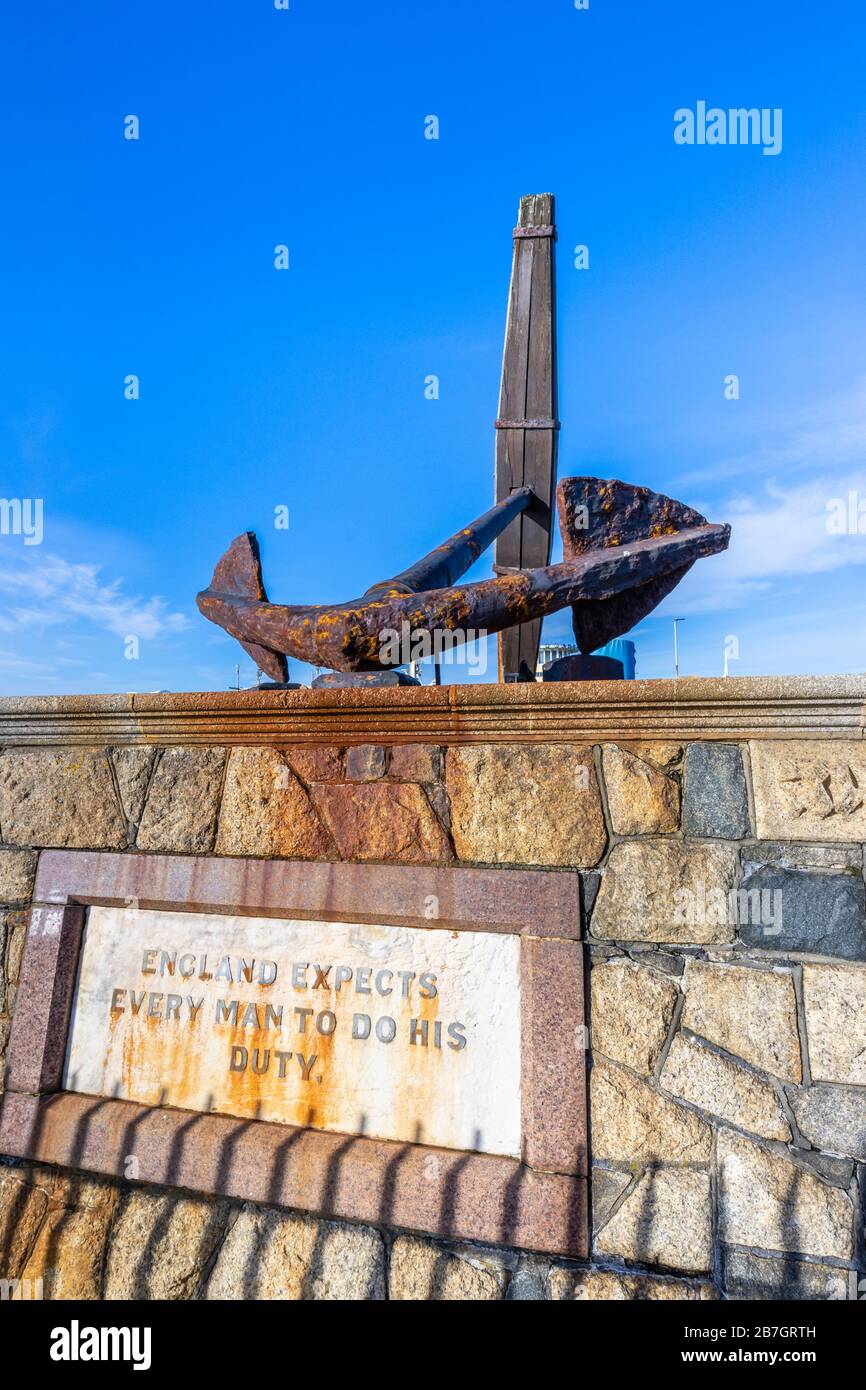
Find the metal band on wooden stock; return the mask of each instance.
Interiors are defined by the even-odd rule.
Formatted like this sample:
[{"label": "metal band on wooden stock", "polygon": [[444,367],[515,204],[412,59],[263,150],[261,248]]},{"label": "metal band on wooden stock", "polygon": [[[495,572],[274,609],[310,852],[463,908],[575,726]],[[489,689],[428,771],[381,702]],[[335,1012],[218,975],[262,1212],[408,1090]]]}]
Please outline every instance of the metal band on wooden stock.
[{"label": "metal band on wooden stock", "polygon": [[499,430],[504,429],[541,429],[560,430],[560,420],[550,417],[540,417],[525,419],[495,419],[494,428]]},{"label": "metal band on wooden stock", "polygon": [[548,238],[557,239],[557,233],[555,225],[546,225],[519,227],[515,227],[513,231],[513,239],[536,238]]}]

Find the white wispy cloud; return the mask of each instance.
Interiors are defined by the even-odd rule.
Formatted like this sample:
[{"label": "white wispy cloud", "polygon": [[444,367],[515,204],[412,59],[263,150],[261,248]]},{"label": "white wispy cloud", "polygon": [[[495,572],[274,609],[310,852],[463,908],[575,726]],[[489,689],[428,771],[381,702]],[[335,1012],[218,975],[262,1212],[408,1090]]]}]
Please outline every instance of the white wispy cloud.
[{"label": "white wispy cloud", "polygon": [[8,650],[0,650],[0,671],[6,674],[25,677],[44,678],[50,678],[53,674],[51,665],[49,663],[30,660],[22,657],[17,652]]},{"label": "white wispy cloud", "polygon": [[866,508],[866,467],[857,471],[815,478],[785,486],[769,482],[752,495],[735,495],[713,508],[714,516],[731,523],[731,543],[726,553],[700,562],[677,591],[673,604],[693,613],[741,606],[785,583],[804,580],[807,576],[866,564],[866,535],[855,531],[836,535],[829,525],[833,504],[839,503],[847,513],[849,493]]},{"label": "white wispy cloud", "polygon": [[716,479],[744,474],[761,474],[764,478],[777,480],[789,477],[792,471],[813,471],[821,475],[839,468],[850,469],[866,462],[866,373],[836,393],[808,403],[782,421],[774,420],[768,425],[774,438],[758,446],[716,462],[709,473],[704,471],[699,475],[705,480],[710,476]]},{"label": "white wispy cloud", "polygon": [[143,597],[125,594],[121,578],[105,580],[101,575],[99,565],[72,562],[35,548],[24,549],[3,541],[0,545],[0,631],[68,626],[73,622],[84,622],[122,638],[132,634],[146,640],[181,631],[189,626],[189,619],[183,613],[171,611],[162,596]]},{"label": "white wispy cloud", "polygon": [[[728,552],[696,566],[671,602],[692,614],[742,606],[805,581],[809,576],[866,564],[866,537],[856,527],[856,510],[860,502],[866,511],[866,374],[832,396],[806,405],[786,422],[784,429],[774,429],[774,438],[737,457],[724,460],[713,470],[714,481],[722,485],[709,509],[711,519],[731,522],[732,534]],[[847,511],[852,494],[855,526],[838,535],[829,523],[834,505]]]}]

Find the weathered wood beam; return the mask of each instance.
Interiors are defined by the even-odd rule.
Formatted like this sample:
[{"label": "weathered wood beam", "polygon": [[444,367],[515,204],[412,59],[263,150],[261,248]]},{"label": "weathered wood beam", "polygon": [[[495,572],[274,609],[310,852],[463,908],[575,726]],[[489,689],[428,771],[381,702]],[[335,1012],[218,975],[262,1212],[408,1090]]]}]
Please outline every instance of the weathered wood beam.
[{"label": "weathered wood beam", "polygon": [[[497,503],[519,487],[530,486],[536,499],[497,539],[494,560],[498,566],[521,569],[545,566],[550,561],[554,494],[556,481],[557,421],[555,302],[555,208],[553,194],[522,196],[514,239],[495,449],[495,496]],[[534,676],[541,633],[541,619],[532,619],[499,635],[499,679],[517,675],[524,662]]]}]

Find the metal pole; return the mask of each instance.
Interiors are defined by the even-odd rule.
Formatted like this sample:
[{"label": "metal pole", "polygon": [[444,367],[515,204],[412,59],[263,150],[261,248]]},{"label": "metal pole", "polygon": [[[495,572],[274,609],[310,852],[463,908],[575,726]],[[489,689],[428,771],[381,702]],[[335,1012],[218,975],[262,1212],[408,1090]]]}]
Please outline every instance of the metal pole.
[{"label": "metal pole", "polygon": [[678,634],[677,624],[684,621],[684,618],[673,618],[674,638],[675,678],[679,678]]}]

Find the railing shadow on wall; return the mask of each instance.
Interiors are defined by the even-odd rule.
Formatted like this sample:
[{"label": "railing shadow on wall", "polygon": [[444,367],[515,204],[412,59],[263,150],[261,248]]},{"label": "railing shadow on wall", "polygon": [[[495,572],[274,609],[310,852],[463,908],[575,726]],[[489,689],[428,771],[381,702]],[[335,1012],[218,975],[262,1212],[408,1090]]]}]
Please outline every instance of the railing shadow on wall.
[{"label": "railing shadow on wall", "polygon": [[[168,1235],[174,1210],[175,1194],[169,1191],[162,1195],[167,1198],[157,1219],[151,1229],[135,1271],[134,1284],[129,1296],[136,1299],[145,1299],[148,1295],[147,1290],[159,1256],[159,1247],[164,1238]],[[205,1121],[213,1103],[213,1094],[209,1093],[205,1100],[202,1114],[192,1114],[189,1119],[177,1129],[172,1139],[165,1175],[165,1181],[168,1187],[176,1186],[181,1171],[184,1147],[191,1132]],[[197,1251],[191,1262],[192,1268],[201,1268],[211,1244],[212,1227],[216,1218],[216,1203],[211,1203],[212,1219],[205,1226],[199,1238]],[[135,1121],[126,1128],[130,1137],[134,1134]],[[130,1147],[129,1154],[134,1157],[134,1147]]]},{"label": "railing shadow on wall", "polygon": [[[453,1229],[455,1223],[460,1172],[472,1161],[472,1153],[466,1153],[450,1166],[443,1184],[440,1204],[439,1227],[443,1233]],[[448,1252],[440,1247],[431,1269],[431,1275],[426,1295],[427,1300],[440,1298],[444,1290],[450,1258]],[[511,1187],[515,1180],[513,1177],[508,1186],[503,1212],[503,1222],[507,1225],[511,1196]],[[483,1139],[481,1130],[476,1128],[473,1139],[473,1150],[480,1150]],[[521,1165],[515,1175],[519,1185],[524,1171]]]},{"label": "railing shadow on wall", "polygon": [[[183,1188],[188,1145],[194,1132],[212,1118],[210,1095],[203,1113],[193,1113],[175,1129],[161,1174],[141,1181],[141,1189],[168,1199],[150,1231],[136,1266],[131,1297],[147,1299],[148,1289],[178,1196],[197,1198],[200,1194]],[[302,1279],[301,1299],[314,1298],[317,1285],[326,1272],[326,1256],[330,1231],[325,1222],[347,1219],[339,1196],[346,1157],[364,1139],[369,1120],[362,1114],[357,1135],[346,1136],[323,1164],[314,1211],[297,1213],[320,1221]],[[418,1233],[425,1239],[467,1241],[459,1220],[461,1176],[478,1159],[484,1135],[476,1129],[471,1152],[431,1154],[430,1182],[441,1182],[435,1237],[427,1230]],[[100,1113],[117,1100],[117,1087],[111,1096],[95,1098],[70,1134],[61,1163],[72,1182],[86,1182],[88,1141]],[[400,1169],[421,1141],[419,1125],[412,1141],[398,1147],[384,1169],[377,1210],[370,1218],[354,1224],[378,1226],[391,1233]],[[272,1152],[265,1197],[252,1206],[290,1211],[280,1200],[293,1149],[310,1133],[311,1110],[306,1125],[293,1129]],[[122,1193],[139,1187],[132,1160],[139,1142],[138,1133],[155,1115],[155,1109],[135,1109],[121,1131],[111,1165],[123,1184]],[[513,1247],[519,1242],[521,1191],[531,1171],[521,1162],[503,1189],[497,1245]],[[215,1193],[231,1192],[233,1166],[242,1137],[260,1122],[257,1103],[255,1116],[234,1126],[213,1155]],[[252,1240],[241,1281],[242,1298],[251,1300],[259,1297],[260,1273],[268,1242],[278,1237],[277,1229],[265,1226],[260,1240]],[[24,1183],[14,1202],[0,1255],[4,1277],[18,1277],[19,1271],[8,1269],[16,1222],[23,1218],[30,1185]],[[431,1269],[425,1298],[436,1299],[444,1297],[451,1252],[439,1244]],[[46,1097],[35,1113],[28,1148],[36,1154],[54,1108],[66,1094]],[[68,1209],[52,1227],[45,1265],[54,1268],[65,1226],[76,1208],[73,1187]],[[192,1259],[192,1268],[212,1267],[215,1246],[213,1225],[207,1222],[199,1239],[198,1255]],[[574,1176],[568,1222],[576,1219],[584,1177]],[[373,1269],[366,1296],[375,1298],[380,1278]],[[206,1274],[190,1297],[202,1297]],[[442,1176],[438,1166],[444,1159],[448,1167]],[[165,1093],[158,1098],[157,1107],[165,1103]]]},{"label": "railing shadow on wall", "polygon": [[[63,1234],[78,1207],[76,1199],[80,1195],[82,1186],[88,1179],[86,1173],[82,1172],[82,1160],[94,1118],[117,1097],[116,1086],[112,1095],[96,1099],[77,1128],[70,1145],[68,1160],[64,1163],[63,1174],[69,1186],[69,1197],[59,1218],[52,1224],[42,1266],[49,1278],[48,1297],[52,1295],[49,1272],[55,1271]],[[32,1184],[23,1182],[7,1215],[6,1233],[0,1248],[0,1278],[12,1281],[21,1277],[23,1267],[32,1253],[32,1247],[24,1252],[20,1267],[12,1267],[11,1261],[16,1232],[32,1192]],[[52,1105],[62,1099],[59,1095],[48,1099],[36,1110],[36,1118],[30,1129],[30,1147],[37,1152],[42,1135],[50,1122]]]},{"label": "railing shadow on wall", "polygon": [[[334,1203],[339,1186],[341,1169],[348,1154],[365,1133],[367,1125],[367,1115],[361,1114],[357,1135],[348,1137],[331,1155],[324,1169],[321,1194],[317,1215],[326,1219],[335,1214]],[[318,1279],[324,1272],[324,1258],[327,1245],[328,1235],[320,1220],[317,1226],[315,1242],[303,1276],[301,1297],[306,1300],[311,1299]]]},{"label": "railing shadow on wall", "polygon": [[[25,1181],[20,1184],[18,1192],[7,1210],[7,1217],[4,1236],[0,1245],[0,1278],[7,1280],[20,1279],[30,1251],[24,1251],[20,1264],[12,1265],[12,1257],[16,1233],[22,1220],[32,1192],[32,1185]],[[35,1149],[38,1145],[48,1121],[48,1105],[36,1111],[36,1121],[31,1125],[29,1139]]]}]

